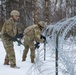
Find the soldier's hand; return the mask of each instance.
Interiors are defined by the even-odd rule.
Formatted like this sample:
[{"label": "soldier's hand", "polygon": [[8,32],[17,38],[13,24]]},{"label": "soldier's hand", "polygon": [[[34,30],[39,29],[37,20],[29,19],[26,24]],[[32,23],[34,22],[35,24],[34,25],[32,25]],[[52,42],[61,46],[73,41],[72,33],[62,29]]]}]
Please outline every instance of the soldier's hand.
[{"label": "soldier's hand", "polygon": [[19,38],[23,38],[23,34],[19,34]]},{"label": "soldier's hand", "polygon": [[40,43],[36,41],[35,48],[36,49],[37,47],[37,50],[40,46],[39,45]]},{"label": "soldier's hand", "polygon": [[40,38],[45,40],[43,41],[46,42],[46,37],[42,35],[41,36]]}]

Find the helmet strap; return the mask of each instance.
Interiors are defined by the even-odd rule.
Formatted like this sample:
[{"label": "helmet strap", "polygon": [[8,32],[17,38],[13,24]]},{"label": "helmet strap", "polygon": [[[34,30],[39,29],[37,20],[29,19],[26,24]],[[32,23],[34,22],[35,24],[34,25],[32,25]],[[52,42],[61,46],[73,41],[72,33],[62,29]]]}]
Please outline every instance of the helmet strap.
[{"label": "helmet strap", "polygon": [[39,25],[38,25],[40,30],[42,30],[42,27]]}]

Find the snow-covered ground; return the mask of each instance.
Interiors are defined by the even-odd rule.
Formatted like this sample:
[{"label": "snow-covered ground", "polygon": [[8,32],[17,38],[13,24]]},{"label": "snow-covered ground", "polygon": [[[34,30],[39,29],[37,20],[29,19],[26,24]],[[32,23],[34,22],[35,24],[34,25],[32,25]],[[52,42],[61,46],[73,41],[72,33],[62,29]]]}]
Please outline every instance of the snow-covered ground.
[{"label": "snow-covered ground", "polygon": [[[76,35],[75,35],[72,37],[69,33],[70,30],[74,30],[73,29],[76,25],[76,15],[75,17],[67,19],[62,20],[57,23],[56,24],[52,26],[48,26],[49,29],[46,30],[46,28],[44,32],[45,34],[47,31],[46,37],[47,41],[46,48],[46,59],[44,62],[44,44],[42,43],[40,44],[40,48],[35,50],[36,54],[35,52],[36,56],[34,65],[32,62],[31,64],[30,57],[30,52],[29,50],[27,58],[25,62],[22,62],[22,56],[24,47],[22,46],[18,46],[18,43],[16,42],[15,41],[14,46],[16,57],[16,62],[18,67],[19,65],[20,69],[9,68],[11,67],[9,66],[3,65],[4,61],[5,54],[5,50],[3,46],[1,39],[0,42],[0,61],[1,59],[0,64],[0,75],[6,75],[4,74],[11,75],[56,75],[55,72],[56,74],[55,69],[56,69],[55,64],[56,61],[55,60],[56,46],[58,50],[58,72],[59,74],[57,75],[76,75]],[[69,35],[68,36],[68,37],[65,36]],[[58,48],[57,46],[58,44]]]},{"label": "snow-covered ground", "polygon": [[[18,46],[18,43],[16,42],[14,44],[15,53],[16,53],[16,60],[18,60],[16,61],[17,62],[17,66],[19,66],[20,67],[20,69],[14,69],[14,68],[10,68],[10,66],[7,66],[7,65],[3,65],[4,62],[4,57],[5,57],[5,50],[3,46],[2,41],[0,40],[0,45],[1,47],[0,47],[0,59],[1,61],[0,61],[0,75],[5,75],[6,73],[7,75],[51,75],[52,74],[52,75],[55,75],[55,51],[51,45],[50,43],[50,48],[48,44],[46,45],[46,60],[44,61],[44,47],[43,46],[44,46],[44,44],[40,44],[40,48],[39,49],[36,49],[36,59],[35,59],[35,63],[33,64],[31,63],[31,61],[30,61],[30,51],[29,51],[27,58],[25,62],[22,62],[22,53],[23,53],[23,49],[25,48],[23,46]],[[67,66],[67,63],[70,64],[68,63],[69,61],[65,61],[65,58],[67,59],[67,57],[64,55],[64,53],[62,55],[65,56],[63,60],[60,59],[59,61],[59,66],[60,68],[59,68],[59,75],[64,75],[64,71],[65,71],[65,69],[67,69],[67,67],[65,68],[65,66]],[[70,54],[71,53],[70,51],[74,49],[75,51],[74,52],[72,51],[72,53],[74,54],[76,50],[76,44],[74,45],[74,44],[68,45],[68,44],[66,45],[66,44],[64,44],[64,51],[66,49],[67,51],[66,53],[69,56],[70,55],[70,56],[74,56]],[[70,39],[67,40],[67,43],[70,43],[71,42]],[[67,71],[65,72],[65,75],[68,75],[68,73],[66,73]],[[49,43],[51,42],[48,39]],[[66,64],[64,64],[65,62],[67,62]],[[69,65],[72,66],[73,64]],[[63,71],[63,74],[62,74],[62,71]],[[71,59],[73,59],[73,57]],[[63,63],[62,61],[64,61]],[[70,52],[70,53],[67,52]],[[58,55],[61,56],[61,55]],[[69,50],[70,49],[70,51]],[[71,69],[72,70],[72,68]],[[71,46],[72,46],[72,47]],[[75,58],[75,57],[74,57]],[[61,60],[61,61],[60,60]],[[74,60],[75,61],[75,60]]]},{"label": "snow-covered ground", "polygon": [[[25,62],[22,62],[22,55],[24,47],[22,46],[18,46],[18,43],[16,42],[14,43],[14,47],[16,55],[16,62],[18,67],[19,65],[20,69],[15,69],[17,68],[13,69],[15,68],[10,68],[10,66],[8,65],[3,65],[5,56],[6,52],[5,54],[5,49],[4,49],[2,41],[0,39],[0,75],[51,75],[49,74],[55,75],[55,58],[54,60],[55,55],[52,54],[55,52],[49,52],[50,50],[48,49],[50,49],[47,45],[47,49],[45,50],[47,50],[46,55],[46,59],[44,62],[44,53],[43,55],[44,51],[43,46],[45,45],[41,44],[40,43],[40,48],[36,50],[36,57],[34,65],[32,62],[31,64],[30,57],[30,50],[27,57],[27,58]],[[60,75],[62,75],[61,72]],[[51,60],[50,58],[51,56]]]},{"label": "snow-covered ground", "polygon": [[34,65],[30,62],[29,55],[27,59],[29,59],[25,62],[22,62],[21,60],[22,58],[22,54],[24,47],[21,46],[17,46],[17,43],[14,43],[15,48],[16,58],[17,62],[16,60],[17,64],[18,67],[19,65],[20,69],[14,69],[9,67],[11,66],[3,65],[6,52],[5,54],[5,50],[3,46],[2,41],[0,41],[0,75],[25,75],[25,74],[27,71],[31,66],[32,65]]}]

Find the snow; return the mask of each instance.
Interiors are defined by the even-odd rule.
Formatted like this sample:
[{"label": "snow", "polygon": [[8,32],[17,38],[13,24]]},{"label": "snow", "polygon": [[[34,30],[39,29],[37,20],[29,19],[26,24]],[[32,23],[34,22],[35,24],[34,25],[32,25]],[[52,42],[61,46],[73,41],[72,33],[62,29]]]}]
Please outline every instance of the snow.
[{"label": "snow", "polygon": [[[0,50],[0,61],[1,59],[0,64],[0,75],[6,75],[4,74],[9,75],[25,75],[26,72],[32,64],[32,63],[29,62],[31,61],[23,62],[21,61],[23,49],[22,45],[21,47],[19,47],[17,45],[17,43],[14,43],[15,47],[16,57],[17,62],[17,66],[21,67],[19,68],[21,69],[14,69],[9,67],[11,66],[3,65],[4,61],[5,53],[6,55],[5,50],[1,41],[0,42],[0,47],[1,45]],[[17,47],[16,48],[16,46],[17,46]]]},{"label": "snow", "polygon": [[[59,58],[58,62],[59,68],[59,72],[62,72],[63,74],[64,75],[76,75],[76,40],[75,42],[76,38],[76,34],[74,34],[75,32],[73,31],[76,31],[76,29],[74,29],[76,26],[76,16],[75,16],[71,18],[66,18],[60,21],[53,25],[51,24],[47,27],[46,28],[46,32],[44,29],[44,34],[45,32],[44,36],[45,34],[47,39],[50,49],[51,47],[51,50],[56,51],[57,48],[58,52],[58,58],[59,56],[58,60]],[[72,34],[70,32],[71,30]]]},{"label": "snow", "polygon": [[[50,55],[49,48],[50,47],[47,47],[46,60],[45,62],[43,59],[44,58],[43,51],[44,53],[43,48],[43,44],[40,44],[40,48],[36,50],[36,57],[34,65],[32,62],[31,64],[30,57],[30,50],[27,57],[27,58],[25,62],[22,62],[22,55],[24,47],[22,46],[18,46],[17,42],[14,43],[14,47],[16,56],[16,62],[18,67],[19,65],[20,69],[15,69],[17,68],[13,69],[15,68],[10,68],[10,66],[8,65],[3,65],[5,56],[6,52],[5,54],[5,49],[4,49],[2,41],[0,39],[0,47],[1,45],[0,50],[0,61],[1,59],[0,64],[0,75],[6,75],[4,74],[9,75],[46,75],[50,74],[55,75],[55,65],[54,61],[56,60],[52,59],[56,56],[52,55],[53,53],[52,51]],[[50,58],[51,55],[51,60],[49,60]],[[39,51],[40,49],[40,53]],[[43,73],[40,73],[41,72]]]},{"label": "snow", "polygon": [[[36,63],[34,64],[31,63],[30,58],[30,51],[29,51],[26,61],[24,62],[20,61],[22,60],[22,55],[24,47],[22,46],[18,46],[17,42],[14,43],[14,47],[16,55],[16,59],[17,65],[18,66],[21,68],[19,69],[10,68],[10,66],[4,65],[3,66],[4,59],[6,52],[5,54],[5,49],[4,48],[1,39],[0,42],[0,47],[1,45],[0,50],[0,60],[1,58],[0,65],[0,75],[6,75],[4,74],[9,75],[51,75],[49,74],[55,75],[55,58],[54,51],[51,50],[50,52],[51,47],[50,49],[48,45],[45,46],[47,47],[46,50],[47,50],[46,55],[46,61],[43,60],[44,57],[43,52],[44,54],[43,47],[45,45],[41,44],[40,43],[40,48],[36,50],[36,60],[35,58]],[[59,74],[59,75],[63,75],[60,71]]]},{"label": "snow", "polygon": [[[16,56],[16,62],[18,67],[19,65],[20,69],[9,68],[11,67],[9,66],[3,65],[5,54],[5,50],[3,46],[1,39],[0,42],[0,60],[1,58],[0,65],[0,75],[6,75],[4,74],[9,75],[52,75],[50,74],[55,75],[55,49],[57,45],[56,44],[57,33],[55,33],[60,31],[61,32],[58,37],[58,49],[59,55],[58,53],[59,57],[58,64],[58,69],[59,75],[76,75],[76,36],[69,36],[67,39],[66,36],[68,33],[73,27],[74,26],[76,26],[76,17],[71,18],[62,20],[57,23],[53,25],[51,25],[44,29],[44,36],[47,31],[46,38],[47,41],[46,46],[46,59],[44,62],[44,44],[42,43],[40,44],[40,48],[35,50],[36,58],[35,57],[35,61],[34,65],[32,62],[31,64],[30,57],[30,50],[29,50],[27,58],[25,62],[22,62],[22,56],[24,48],[21,44],[21,46],[18,46],[17,42],[14,43],[14,47]],[[48,31],[46,30],[49,29]]]}]

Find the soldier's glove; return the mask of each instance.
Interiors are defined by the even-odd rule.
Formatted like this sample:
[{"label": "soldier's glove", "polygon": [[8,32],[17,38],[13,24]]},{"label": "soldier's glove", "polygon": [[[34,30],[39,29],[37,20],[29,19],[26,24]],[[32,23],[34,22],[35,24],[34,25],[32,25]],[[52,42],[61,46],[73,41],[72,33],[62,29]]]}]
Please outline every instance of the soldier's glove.
[{"label": "soldier's glove", "polygon": [[37,47],[37,50],[40,46],[38,45],[41,43],[37,42],[36,42],[35,46],[35,50]]},{"label": "soldier's glove", "polygon": [[41,34],[40,38],[45,40],[43,41],[46,42],[46,37],[42,35]]},{"label": "soldier's glove", "polygon": [[18,34],[14,37],[17,38],[23,38],[23,34]]}]

